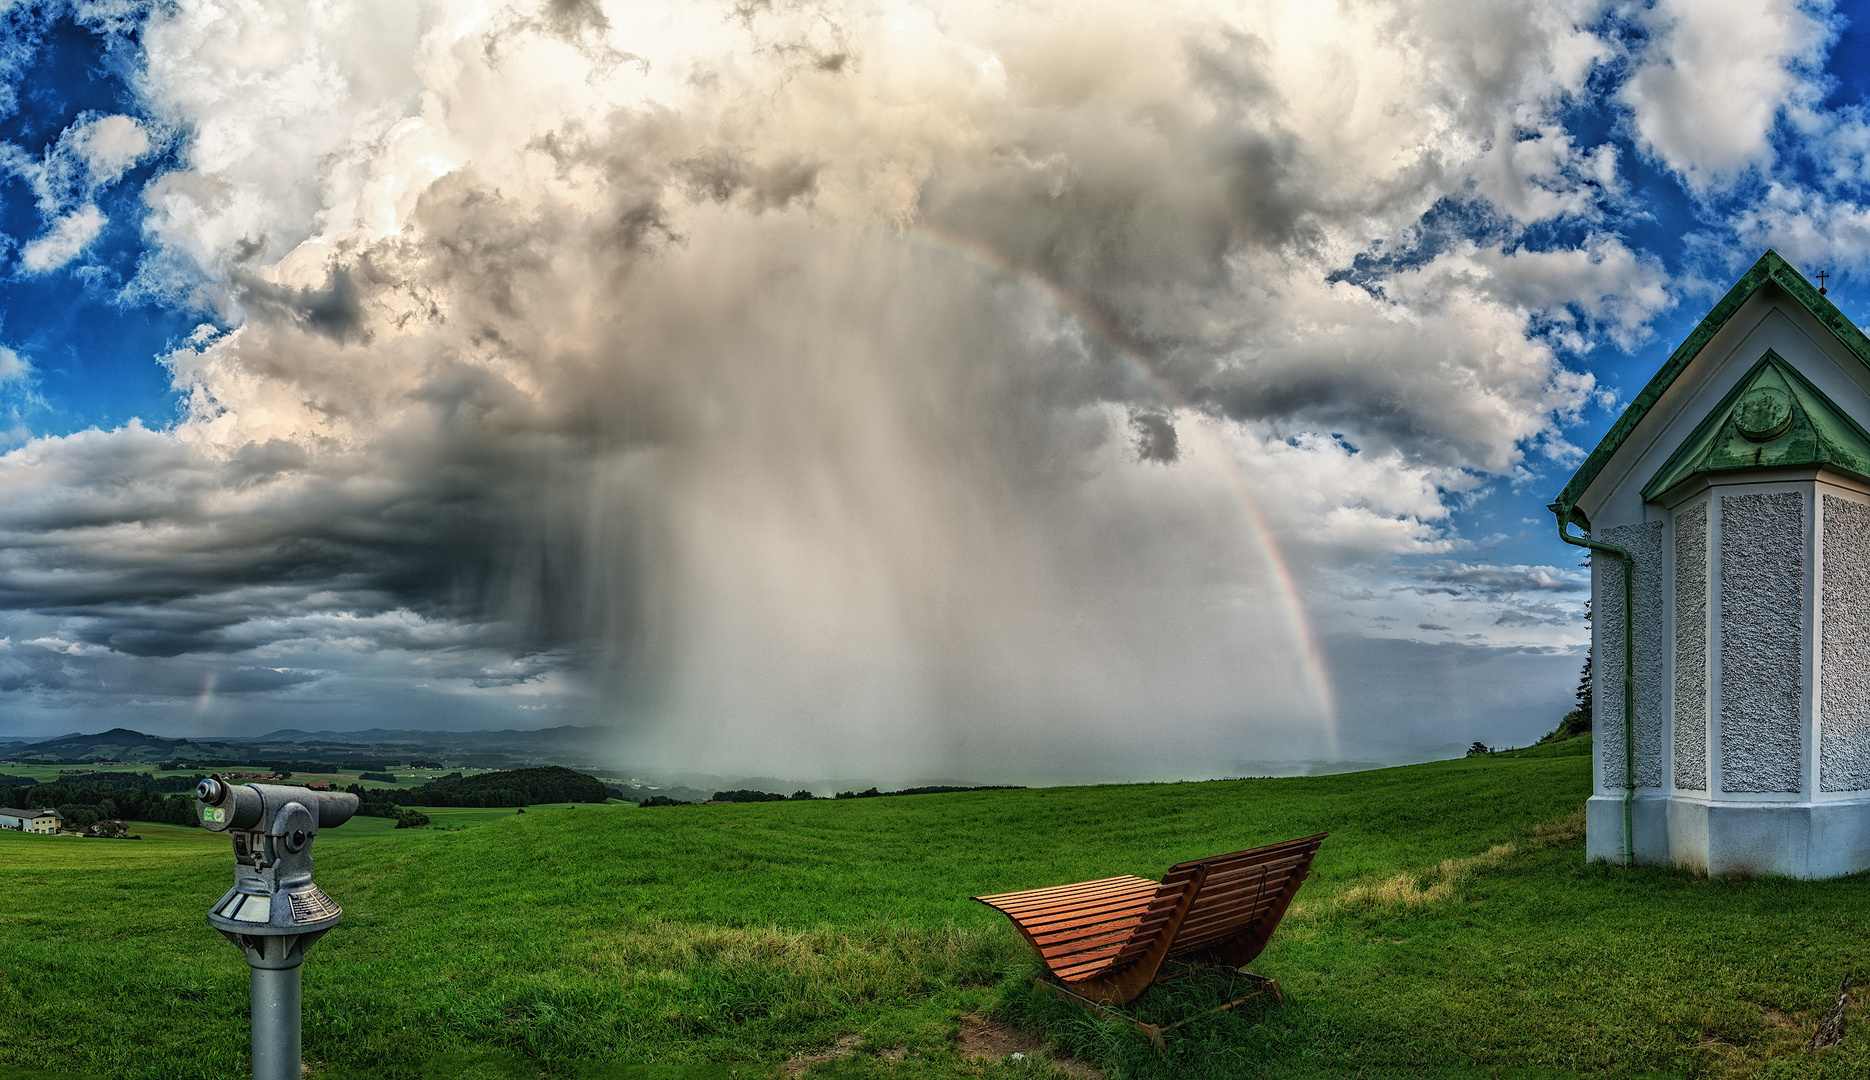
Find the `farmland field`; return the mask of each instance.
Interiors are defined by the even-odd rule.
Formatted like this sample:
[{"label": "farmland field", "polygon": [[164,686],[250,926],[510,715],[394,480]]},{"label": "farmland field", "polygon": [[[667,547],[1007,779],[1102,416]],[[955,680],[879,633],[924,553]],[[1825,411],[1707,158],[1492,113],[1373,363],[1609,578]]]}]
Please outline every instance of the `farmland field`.
[{"label": "farmland field", "polygon": [[[870,799],[637,809],[629,805],[426,811],[445,829],[392,830],[384,819],[358,819],[318,838],[319,883],[346,907],[345,922],[311,950],[305,968],[305,1055],[316,1078],[681,1076],[786,1074],[840,1077],[1048,1076],[1047,1059],[971,1061],[956,1049],[963,1018],[983,1014],[1034,1032],[1113,1077],[1626,1075],[1838,1077],[1870,1075],[1870,1039],[1857,1006],[1843,1047],[1810,1054],[1801,1048],[1844,974],[1870,975],[1869,875],[1812,884],[1776,879],[1712,881],[1676,871],[1585,866],[1578,818],[1590,771],[1584,738],[1558,748],[1329,777],[1002,791]],[[0,1080],[10,1067],[112,1077],[232,1077],[246,1070],[245,966],[201,917],[230,876],[223,842],[156,842],[146,827],[141,843],[0,835]],[[1127,873],[1155,877],[1172,862],[1320,831],[1332,833],[1288,921],[1254,969],[1284,983],[1286,1003],[1258,1002],[1179,1031],[1161,1056],[1137,1035],[1032,992],[1036,965],[1007,923],[969,895]],[[1206,972],[1149,992],[1134,1010],[1168,1020],[1224,999],[1226,978]]]}]

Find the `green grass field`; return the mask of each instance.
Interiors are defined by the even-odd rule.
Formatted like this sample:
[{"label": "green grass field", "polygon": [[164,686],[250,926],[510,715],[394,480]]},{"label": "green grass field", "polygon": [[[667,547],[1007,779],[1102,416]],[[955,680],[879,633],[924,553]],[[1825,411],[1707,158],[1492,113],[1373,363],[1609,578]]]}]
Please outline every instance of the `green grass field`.
[{"label": "green grass field", "polygon": [[[194,770],[160,770],[151,765],[128,765],[103,767],[6,763],[0,763],[0,774],[29,777],[40,783],[68,783],[82,786],[86,774],[105,773],[148,773],[158,779],[178,776],[185,777],[196,775]],[[85,768],[86,773],[62,775],[63,770]]]},{"label": "green grass field", "polygon": [[[955,1047],[963,1016],[982,1013],[1036,1032],[1115,1078],[1673,1075],[1688,1077],[1861,1077],[1870,1074],[1870,1036],[1856,1007],[1844,1046],[1809,1055],[1801,1047],[1845,972],[1870,976],[1870,874],[1827,882],[1703,879],[1679,872],[1584,865],[1579,821],[1590,769],[1581,741],[1559,748],[1338,776],[647,809],[625,805],[427,812],[451,829],[394,830],[364,818],[319,837],[319,882],[346,907],[346,920],[311,951],[305,967],[305,1057],[318,1078],[671,1076],[783,1075],[786,1063],[817,1052],[809,1077],[1045,1076],[1047,1063],[965,1060]],[[137,1078],[244,1076],[247,984],[243,962],[202,920],[231,873],[223,841],[156,840],[146,825],[142,842],[0,836],[0,1080],[13,1068]],[[1255,969],[1283,982],[1286,1003],[1254,1003],[1173,1034],[1165,1056],[1127,1028],[1098,1020],[1030,990],[1037,966],[1008,924],[968,895],[1127,873],[1156,877],[1171,862],[1320,831],[1332,832],[1290,917]],[[1224,999],[1227,979],[1207,972],[1153,990],[1135,1005],[1137,1016],[1167,1020]]]}]

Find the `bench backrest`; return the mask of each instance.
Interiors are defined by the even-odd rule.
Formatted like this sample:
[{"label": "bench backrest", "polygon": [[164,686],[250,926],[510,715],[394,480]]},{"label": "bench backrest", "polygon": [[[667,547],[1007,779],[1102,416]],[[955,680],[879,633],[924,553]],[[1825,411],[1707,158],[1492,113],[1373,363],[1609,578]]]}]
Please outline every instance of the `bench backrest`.
[{"label": "bench backrest", "polygon": [[1140,959],[1156,941],[1174,915],[1191,880],[1206,866],[1206,875],[1171,941],[1167,955],[1173,957],[1199,952],[1245,936],[1256,937],[1261,948],[1292,899],[1325,835],[1319,835],[1178,864],[1168,869],[1155,896],[1121,950],[1111,959],[1112,970]]}]

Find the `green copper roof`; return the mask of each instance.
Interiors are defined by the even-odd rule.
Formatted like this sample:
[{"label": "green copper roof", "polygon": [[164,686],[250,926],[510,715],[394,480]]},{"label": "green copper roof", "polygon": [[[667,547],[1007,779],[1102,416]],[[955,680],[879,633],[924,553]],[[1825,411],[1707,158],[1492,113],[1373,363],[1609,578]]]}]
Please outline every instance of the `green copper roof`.
[{"label": "green copper roof", "polygon": [[1770,281],[1780,286],[1866,366],[1870,368],[1870,339],[1801,274],[1770,248],[1714,307],[1637,396],[1567,484],[1552,507],[1562,521],[1568,520],[1578,499],[1662,394],[1751,296]]},{"label": "green copper roof", "polygon": [[1826,464],[1870,479],[1870,434],[1771,349],[1710,413],[1641,491],[1647,501],[1688,479],[1706,473],[1741,469]]}]

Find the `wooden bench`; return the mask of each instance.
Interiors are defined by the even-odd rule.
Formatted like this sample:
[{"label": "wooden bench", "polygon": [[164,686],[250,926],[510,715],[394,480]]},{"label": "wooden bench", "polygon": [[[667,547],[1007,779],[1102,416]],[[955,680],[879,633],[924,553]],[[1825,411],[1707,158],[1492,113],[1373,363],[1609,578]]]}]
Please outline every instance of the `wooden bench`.
[{"label": "wooden bench", "polygon": [[[1189,959],[1241,969],[1262,953],[1290,904],[1326,834],[1177,864],[1158,882],[1128,875],[1055,887],[973,897],[1007,915],[1040,956],[1058,984],[1048,987],[1099,1010],[1130,1003],[1156,981],[1166,961]],[[1161,1028],[1136,1023],[1159,1045]],[[1277,982],[1248,976],[1278,994]]]}]

